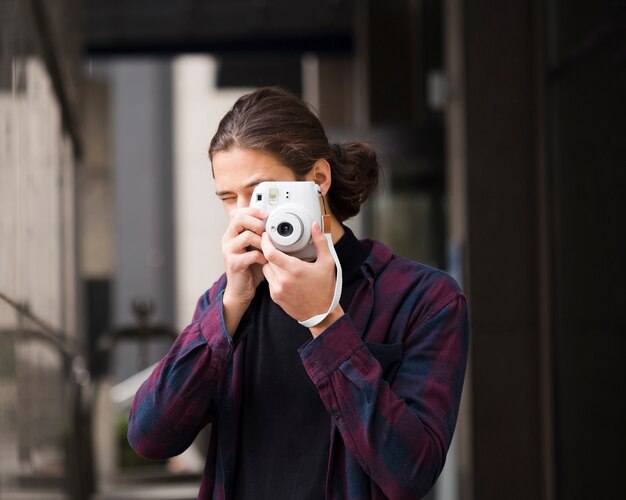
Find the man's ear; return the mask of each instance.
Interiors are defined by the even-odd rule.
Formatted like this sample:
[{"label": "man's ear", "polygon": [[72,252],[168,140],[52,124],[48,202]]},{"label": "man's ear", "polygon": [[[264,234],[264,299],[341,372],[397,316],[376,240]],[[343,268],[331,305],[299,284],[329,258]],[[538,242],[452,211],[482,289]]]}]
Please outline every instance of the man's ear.
[{"label": "man's ear", "polygon": [[331,168],[327,160],[323,159],[318,159],[306,176],[306,180],[315,182],[318,186],[319,185],[323,195],[327,194],[330,188],[332,179],[331,178]]}]

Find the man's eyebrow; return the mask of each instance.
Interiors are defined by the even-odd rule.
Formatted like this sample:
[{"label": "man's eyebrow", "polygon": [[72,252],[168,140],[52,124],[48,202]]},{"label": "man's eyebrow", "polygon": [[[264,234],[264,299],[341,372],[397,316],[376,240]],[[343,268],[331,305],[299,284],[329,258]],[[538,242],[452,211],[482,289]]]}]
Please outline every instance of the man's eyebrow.
[{"label": "man's eyebrow", "polygon": [[235,194],[231,191],[227,191],[227,190],[225,191],[216,191],[215,195],[219,197],[231,194]]},{"label": "man's eyebrow", "polygon": [[[244,186],[242,187],[245,189],[249,188],[254,187],[262,182],[270,182],[274,181],[274,179],[268,178],[262,178],[260,179],[255,179],[249,182]],[[220,197],[221,196],[229,195],[234,193],[233,191],[225,190],[223,191],[216,191],[216,196]]]}]

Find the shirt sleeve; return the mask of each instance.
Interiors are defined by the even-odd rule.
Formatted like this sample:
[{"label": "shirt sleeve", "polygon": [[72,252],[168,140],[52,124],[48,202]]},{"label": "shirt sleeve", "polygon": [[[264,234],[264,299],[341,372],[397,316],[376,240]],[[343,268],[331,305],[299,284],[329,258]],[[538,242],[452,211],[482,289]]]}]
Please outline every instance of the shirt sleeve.
[{"label": "shirt sleeve", "polygon": [[300,353],[306,370],[316,386],[327,409],[334,419],[345,445],[366,472],[388,498],[403,499],[422,497],[430,490],[442,469],[455,426],[467,360],[469,329],[465,297],[457,293],[435,311],[418,320],[411,321],[402,343],[402,353],[398,368],[390,383],[383,378],[383,368],[361,339],[349,316],[345,315],[327,330],[303,348]]},{"label": "shirt sleeve", "polygon": [[167,354],[158,364],[150,376],[139,389],[134,398],[129,417],[128,440],[133,449],[144,458],[158,460],[177,455],[189,447],[200,430],[211,421],[211,403],[217,383],[221,380],[232,358],[233,344],[224,324],[222,298],[223,292],[216,293],[213,302],[208,291],[198,302],[192,323],[182,331]]}]

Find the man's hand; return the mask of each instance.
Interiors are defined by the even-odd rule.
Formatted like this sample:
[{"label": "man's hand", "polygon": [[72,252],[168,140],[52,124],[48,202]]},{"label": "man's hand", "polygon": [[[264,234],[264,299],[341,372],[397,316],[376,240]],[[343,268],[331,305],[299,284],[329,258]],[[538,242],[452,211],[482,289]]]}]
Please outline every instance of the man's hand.
[{"label": "man's hand", "polygon": [[234,335],[242,316],[249,306],[255,294],[257,286],[264,277],[260,267],[268,263],[261,251],[261,236],[265,230],[263,221],[267,215],[264,211],[254,208],[234,208],[230,214],[230,222],[222,238],[222,251],[226,269],[227,283],[223,298],[224,310],[226,327],[230,335]]},{"label": "man's hand", "polygon": [[[262,234],[261,243],[261,249],[267,262],[263,266],[263,272],[268,283],[271,297],[287,314],[298,321],[303,321],[318,314],[326,312],[331,305],[335,286],[335,264],[326,239],[320,228],[319,224],[313,222],[312,231],[312,238],[318,256],[315,262],[307,262],[283,253],[274,247],[267,232]],[[343,315],[343,311],[339,305],[321,324],[310,329],[313,336],[317,336],[335,321]]]}]

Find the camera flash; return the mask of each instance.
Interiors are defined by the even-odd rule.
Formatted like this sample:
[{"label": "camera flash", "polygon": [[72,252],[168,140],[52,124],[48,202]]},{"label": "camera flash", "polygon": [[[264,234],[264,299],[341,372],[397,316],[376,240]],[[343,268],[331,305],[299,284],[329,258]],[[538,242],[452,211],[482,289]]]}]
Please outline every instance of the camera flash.
[{"label": "camera flash", "polygon": [[275,204],[278,200],[278,188],[273,187],[269,189],[269,197],[268,202],[271,204]]}]

